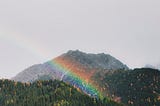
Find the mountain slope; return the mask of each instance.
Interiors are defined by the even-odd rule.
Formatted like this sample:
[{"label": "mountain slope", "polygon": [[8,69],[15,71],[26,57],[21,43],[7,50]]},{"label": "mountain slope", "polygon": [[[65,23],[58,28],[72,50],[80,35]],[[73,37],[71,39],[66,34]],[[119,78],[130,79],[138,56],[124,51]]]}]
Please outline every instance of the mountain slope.
[{"label": "mountain slope", "polygon": [[33,66],[27,69],[19,74],[14,78],[12,78],[16,81],[26,82],[30,81],[31,82],[40,79],[48,80],[49,79],[57,79],[62,80],[66,82],[87,94],[93,97],[103,98],[106,97],[110,98],[117,102],[121,102],[127,105],[136,106],[159,106],[160,104],[160,71],[154,69],[146,68],[139,69],[129,70],[127,66],[120,62],[120,61],[109,55],[103,54],[89,54],[78,51],[70,51],[66,53],[43,64]]},{"label": "mountain slope", "polygon": [[97,72],[101,72],[103,75],[104,71],[101,70],[113,70],[122,69],[127,70],[128,68],[127,66],[120,62],[120,61],[109,55],[103,54],[104,53],[98,54],[89,54],[81,52],[77,50],[78,51],[69,51],[58,57],[43,64],[36,65],[32,66],[29,68],[20,73],[15,77],[12,79],[16,81],[27,82],[31,82],[40,79],[55,79],[62,80],[65,82],[69,83],[74,86],[78,88],[88,94],[92,96],[106,96],[107,94],[108,93],[103,94],[103,91],[105,91],[105,88],[102,89],[103,86],[100,86],[97,80],[94,76],[95,76]]},{"label": "mountain slope", "polygon": [[78,92],[77,89],[76,89],[69,85],[61,81],[53,80],[55,81],[50,80],[46,81],[37,81],[33,83],[25,83],[15,82],[7,80],[0,80],[0,105],[3,106],[109,106],[121,106],[121,105],[109,100],[105,101],[103,99],[103,101],[93,98],[92,98],[81,92]]},{"label": "mountain slope", "polygon": [[15,75],[17,76],[13,78],[13,80],[23,82],[29,82],[27,81],[31,82],[36,80],[39,79],[40,76],[51,75],[52,75],[53,79],[57,78],[56,77],[55,75],[55,77],[53,76],[54,74],[51,69],[47,68],[48,67],[44,64],[36,64],[38,65],[34,65],[28,68],[21,72],[17,75]]},{"label": "mountain slope", "polygon": [[84,53],[80,51],[76,50],[76,51],[69,50],[71,51],[69,51],[61,56],[61,57],[65,58],[69,58],[74,60],[87,67],[95,69],[114,69],[112,70],[121,69],[128,69],[128,67],[121,62],[115,58],[108,54],[101,53],[99,54]]},{"label": "mountain slope", "polygon": [[70,64],[70,68],[74,68],[76,66],[78,71],[79,70],[84,71],[84,73],[89,70],[107,69],[110,70],[123,69],[127,70],[128,68],[128,67],[118,60],[113,57],[112,56],[101,53],[102,54],[88,54],[81,52],[77,50],[75,51],[71,51],[71,50],[66,53],[54,59],[43,64],[34,65],[26,69],[14,77],[13,80],[18,81],[24,82],[33,81],[37,79],[41,76],[45,75],[49,75],[51,79],[61,79],[63,73],[57,72],[55,68],[49,63],[52,61],[65,61],[65,64]]},{"label": "mountain slope", "polygon": [[121,70],[114,71],[106,73],[104,78],[101,83],[106,85],[112,95],[113,99],[115,96],[119,97],[120,101],[128,105],[139,106],[160,106],[160,71],[154,69],[146,68],[142,68],[140,69],[136,69],[127,71]]}]

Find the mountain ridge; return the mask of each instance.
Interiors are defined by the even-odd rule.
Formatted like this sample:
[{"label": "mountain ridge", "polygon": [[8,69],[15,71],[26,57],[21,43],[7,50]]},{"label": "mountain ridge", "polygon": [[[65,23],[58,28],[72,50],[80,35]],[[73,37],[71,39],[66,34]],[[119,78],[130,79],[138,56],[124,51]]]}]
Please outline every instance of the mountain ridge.
[{"label": "mountain ridge", "polygon": [[79,90],[82,91],[90,96],[94,98],[101,98],[106,97],[117,102],[121,102],[127,106],[153,106],[151,105],[159,106],[160,104],[160,71],[154,69],[148,68],[130,69],[121,62],[113,57],[109,55],[102,53],[98,54],[84,53],[80,51],[70,51],[68,52],[63,54],[53,59],[42,64],[38,64],[30,67],[23,71],[24,72],[19,73],[19,76],[12,80],[24,82],[33,82],[37,80],[52,80],[56,79],[61,80],[73,86]]},{"label": "mountain ridge", "polygon": [[61,80],[70,84],[73,86],[74,86],[87,94],[92,96],[94,97],[105,96],[109,94],[107,93],[102,93],[106,90],[105,89],[103,85],[99,85],[99,78],[96,78],[96,74],[99,73],[103,74],[104,75],[107,71],[112,70],[116,70],[121,69],[125,70],[129,69],[128,67],[118,60],[110,55],[102,53],[98,54],[85,53],[78,50],[74,51],[71,50],[53,59],[42,64],[40,64],[34,65],[26,69],[15,76],[12,80],[22,82],[34,82],[34,81],[43,79],[45,80],[50,79],[55,80]]},{"label": "mountain ridge", "polygon": [[78,64],[79,64],[85,68],[94,69],[105,69],[112,70],[121,69],[125,69],[125,70],[129,69],[128,67],[121,62],[115,58],[107,54],[101,53],[97,54],[87,53],[82,52],[78,50],[74,51],[73,50],[69,50],[68,52],[61,55],[57,57],[42,64],[38,64],[31,66],[28,68],[19,73],[14,77],[13,76],[12,80],[24,82],[33,81],[37,79],[38,77],[39,76],[49,74],[47,75],[52,75],[53,79],[61,79],[59,74],[55,75],[54,74],[56,73],[53,68],[49,63],[51,61],[58,58],[63,58],[63,61],[66,58],[75,61],[73,62],[78,62]]},{"label": "mountain ridge", "polygon": [[120,68],[124,69],[123,68],[127,70],[128,69],[130,69],[127,66],[120,61],[114,57],[108,54],[102,53],[95,54],[91,53],[86,53],[78,50],[72,51],[74,50],[69,50],[68,52],[61,55],[61,56],[65,56],[65,55],[69,57],[72,57],[78,61],[83,64],[83,63],[87,63],[85,64],[87,65],[94,68],[100,68],[98,67],[105,69],[122,69]]}]

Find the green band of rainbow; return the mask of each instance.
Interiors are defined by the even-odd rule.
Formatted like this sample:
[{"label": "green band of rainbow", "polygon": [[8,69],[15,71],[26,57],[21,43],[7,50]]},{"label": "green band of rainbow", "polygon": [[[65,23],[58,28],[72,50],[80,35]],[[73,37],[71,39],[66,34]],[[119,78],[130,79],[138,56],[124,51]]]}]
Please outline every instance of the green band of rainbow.
[{"label": "green band of rainbow", "polygon": [[[88,83],[83,79],[82,78],[81,76],[77,76],[79,75],[77,74],[72,70],[67,68],[62,65],[58,61],[54,60],[50,61],[49,63],[54,69],[59,71],[60,72],[64,74],[70,79],[73,81],[71,83],[69,80],[69,84],[70,83],[81,90],[89,95],[94,96],[96,97],[101,95],[101,94],[97,88],[92,84]],[[66,82],[68,82],[67,80]]]}]

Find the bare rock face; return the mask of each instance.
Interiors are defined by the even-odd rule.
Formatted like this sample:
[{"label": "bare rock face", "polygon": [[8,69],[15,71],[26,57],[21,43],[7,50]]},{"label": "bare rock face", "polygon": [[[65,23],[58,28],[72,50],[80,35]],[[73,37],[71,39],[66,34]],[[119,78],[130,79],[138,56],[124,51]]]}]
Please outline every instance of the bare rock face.
[{"label": "bare rock face", "polygon": [[[102,53],[98,54],[89,54],[82,52],[78,50],[74,51],[71,50],[66,53],[62,54],[64,55],[58,56],[64,59],[71,59],[75,61],[80,64],[81,64],[82,67],[86,67],[90,69],[107,70],[113,70],[122,69],[126,70],[129,68],[121,62],[115,58],[107,54]],[[43,64],[40,64],[34,65],[26,69],[15,76],[12,80],[23,82],[31,82],[40,79],[57,79],[62,80],[62,77],[65,76],[62,72],[58,70],[50,64],[50,61],[47,62]],[[75,63],[74,61],[73,63],[69,63],[74,65]]]},{"label": "bare rock face", "polygon": [[34,65],[26,69],[18,74],[13,78],[11,79],[13,80],[21,82],[32,82],[39,79],[54,79],[52,80],[56,79],[60,79],[61,75],[62,74],[57,73],[59,72],[55,70],[49,65],[51,64],[45,63],[44,64],[40,64]]},{"label": "bare rock face", "polygon": [[87,53],[89,54],[79,51],[80,50],[73,51],[71,50],[69,51],[65,54],[63,55],[71,58],[73,58],[79,62],[80,63],[87,66],[88,67],[102,69],[107,69],[111,70],[110,69],[114,70],[121,69],[125,69],[125,70],[129,69],[128,67],[121,62],[115,58],[108,54],[101,53],[99,54],[95,54]]}]

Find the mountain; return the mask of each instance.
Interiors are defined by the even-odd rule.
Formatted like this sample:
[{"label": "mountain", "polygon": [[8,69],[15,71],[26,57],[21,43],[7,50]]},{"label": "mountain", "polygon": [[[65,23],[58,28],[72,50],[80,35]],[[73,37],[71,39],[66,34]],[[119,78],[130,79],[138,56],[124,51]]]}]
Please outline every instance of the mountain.
[{"label": "mountain", "polygon": [[87,71],[88,70],[108,70],[112,70],[123,69],[127,70],[129,68],[121,62],[115,58],[107,54],[102,53],[100,54],[90,54],[84,53],[78,50],[74,51],[71,50],[54,59],[44,63],[45,64],[40,64],[34,65],[26,69],[18,74],[13,78],[12,79],[16,81],[26,82],[30,81],[34,81],[38,79],[40,77],[48,75],[50,79],[61,79],[62,75],[62,73],[57,72],[55,68],[50,63],[53,61],[60,61],[67,62],[64,64],[70,64],[71,67],[69,68],[75,67],[79,68],[79,69]]},{"label": "mountain", "polygon": [[65,58],[63,59],[68,58],[73,59],[73,60],[78,62],[83,65],[90,68],[97,69],[110,69],[108,70],[113,69],[113,70],[120,69],[128,69],[128,67],[121,62],[115,58],[108,54],[101,53],[99,54],[94,54],[88,53],[90,54],[84,53],[78,50],[74,51],[71,50],[61,56],[61,58]]},{"label": "mountain", "polygon": [[105,88],[102,89],[103,85],[101,86],[98,81],[96,77],[95,77],[97,73],[99,73],[104,74],[106,71],[111,70],[123,69],[126,70],[129,68],[121,62],[115,58],[109,55],[103,53],[99,54],[88,54],[77,50],[75,51],[71,51],[71,50],[66,53],[65,53],[60,56],[42,64],[34,65],[28,68],[21,72],[13,78],[13,80],[23,82],[33,82],[36,80],[43,79],[47,80],[48,79],[52,79],[52,80],[56,79],[58,80],[62,80],[65,82],[69,83],[74,86],[78,88],[84,92],[92,96],[96,97],[102,95],[100,96],[108,95],[101,92],[105,91]]},{"label": "mountain", "polygon": [[13,80],[17,81],[26,82],[33,82],[37,80],[48,80],[52,79],[52,80],[56,79],[64,81],[64,82],[73,86],[79,90],[90,96],[94,98],[99,98],[102,100],[105,98],[114,100],[114,101],[123,103],[127,106],[160,106],[160,71],[155,69],[148,68],[130,69],[128,67],[118,60],[111,56],[103,53],[97,54],[88,54],[77,50],[78,51],[69,51],[43,64],[34,65],[30,67],[23,71],[13,78]]},{"label": "mountain", "polygon": [[107,99],[101,100],[93,98],[92,98],[82,92],[80,92],[76,89],[73,87],[61,81],[53,80],[55,81],[50,80],[46,81],[37,81],[33,83],[24,83],[16,82],[8,80],[0,80],[0,106],[123,106],[110,100],[105,101]]},{"label": "mountain", "polygon": [[45,77],[46,75],[47,79],[60,79],[60,76],[58,75],[58,71],[56,75],[55,71],[56,72],[53,68],[49,63],[50,62],[47,62],[43,64],[37,64],[30,67],[19,73],[13,78],[12,79],[16,81],[25,82],[32,82],[39,79],[43,78],[43,76]]}]

